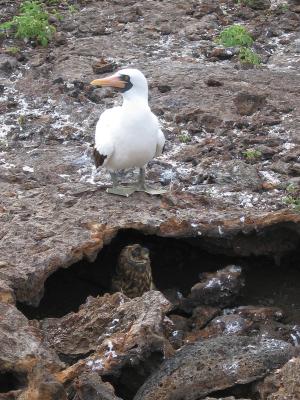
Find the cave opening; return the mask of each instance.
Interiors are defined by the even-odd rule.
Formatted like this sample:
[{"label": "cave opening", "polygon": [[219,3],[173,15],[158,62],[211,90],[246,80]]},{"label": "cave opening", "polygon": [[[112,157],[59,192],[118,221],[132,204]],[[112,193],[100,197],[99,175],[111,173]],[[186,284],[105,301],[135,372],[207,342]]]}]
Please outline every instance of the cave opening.
[{"label": "cave opening", "polygon": [[226,250],[218,240],[214,250],[211,238],[208,245],[206,238],[169,238],[143,234],[139,231],[131,229],[120,230],[113,240],[101,249],[95,261],[82,260],[66,268],[61,268],[48,277],[45,283],[45,291],[38,307],[30,306],[24,303],[17,303],[17,307],[30,319],[42,319],[48,317],[60,317],[72,311],[76,312],[85,301],[88,296],[97,296],[111,291],[111,280],[116,268],[118,257],[122,248],[129,244],[138,243],[148,248],[150,252],[151,263],[153,278],[157,289],[163,291],[167,289],[175,289],[179,291],[185,296],[189,293],[191,287],[196,283],[203,272],[212,272],[232,264],[241,266],[245,277],[246,285],[236,305],[272,305],[285,308],[288,312],[292,321],[300,324],[300,270],[299,266],[300,250],[293,248],[281,258],[280,266],[270,254],[257,256],[238,256],[227,246]]},{"label": "cave opening", "polygon": [[244,397],[250,400],[257,400],[260,398],[256,390],[256,383],[258,382],[249,382],[251,383],[237,384],[228,388],[210,393],[210,396],[217,399],[230,398],[241,398],[245,398]]},{"label": "cave opening", "polygon": [[134,365],[125,365],[122,369],[122,371],[119,377],[108,375],[101,376],[104,382],[108,382],[112,384],[114,388],[116,396],[118,396],[124,400],[132,400],[138,390],[149,376],[155,371],[159,368],[164,359],[164,354],[157,351],[150,354],[148,358],[143,362],[138,363]]},{"label": "cave opening", "polygon": [[5,393],[16,390],[24,388],[26,386],[27,382],[26,376],[23,374],[12,371],[3,371],[1,372],[0,373],[0,393]]}]

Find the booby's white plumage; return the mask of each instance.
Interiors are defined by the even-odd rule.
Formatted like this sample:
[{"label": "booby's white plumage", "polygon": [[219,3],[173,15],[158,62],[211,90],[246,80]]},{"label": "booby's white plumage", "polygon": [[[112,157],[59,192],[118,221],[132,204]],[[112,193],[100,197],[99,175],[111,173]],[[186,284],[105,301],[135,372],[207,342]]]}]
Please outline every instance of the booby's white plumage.
[{"label": "booby's white plumage", "polygon": [[96,126],[95,141],[95,152],[96,166],[103,165],[110,171],[135,167],[143,168],[152,158],[161,154],[165,141],[165,137],[160,129],[157,117],[152,113],[148,104],[148,86],[147,81],[143,74],[137,69],[123,69],[111,77],[93,81],[92,84],[98,86],[112,86],[120,89],[123,96],[123,102],[122,106],[112,108],[107,110],[102,113]]}]

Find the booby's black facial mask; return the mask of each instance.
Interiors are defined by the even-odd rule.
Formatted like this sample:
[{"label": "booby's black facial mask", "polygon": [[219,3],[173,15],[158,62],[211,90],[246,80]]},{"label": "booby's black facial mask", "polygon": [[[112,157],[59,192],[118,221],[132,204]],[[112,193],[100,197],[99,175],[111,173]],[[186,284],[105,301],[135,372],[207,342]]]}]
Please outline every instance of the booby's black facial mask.
[{"label": "booby's black facial mask", "polygon": [[128,75],[121,74],[120,76],[120,80],[126,83],[124,88],[119,88],[118,90],[122,93],[126,92],[127,91],[133,87],[133,85],[130,80],[130,76]]}]

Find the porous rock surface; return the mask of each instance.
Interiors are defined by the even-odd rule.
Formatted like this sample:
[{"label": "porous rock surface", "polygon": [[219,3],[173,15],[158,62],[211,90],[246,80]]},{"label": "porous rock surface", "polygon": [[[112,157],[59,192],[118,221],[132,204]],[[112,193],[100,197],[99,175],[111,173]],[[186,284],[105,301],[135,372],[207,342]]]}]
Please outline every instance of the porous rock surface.
[{"label": "porous rock surface", "polygon": [[300,364],[300,358],[296,357],[288,361],[282,368],[275,371],[267,377],[266,377],[262,383],[258,385],[258,390],[262,399],[265,400],[289,400],[296,399],[300,398],[299,378]]},{"label": "porous rock surface", "polygon": [[205,341],[199,341],[178,351],[175,356],[163,363],[158,371],[154,373],[140,389],[134,399],[139,400],[166,400],[195,400],[215,391],[221,390],[239,384],[245,384],[263,377],[267,374],[270,369],[275,369],[284,364],[292,355],[294,351],[292,346],[283,341],[256,339],[240,336],[222,337]]},{"label": "porous rock surface", "polygon": [[241,274],[242,272],[239,266],[231,265],[213,274],[203,274],[201,277],[201,281],[193,286],[190,293],[189,298],[192,302],[214,306],[224,307],[232,303],[240,292],[241,288],[244,284]]},{"label": "porous rock surface", "polygon": [[88,298],[86,302],[77,313],[70,313],[61,318],[46,318],[41,323],[41,328],[46,342],[61,356],[69,357],[88,354],[92,351],[96,351],[91,360],[87,360],[87,365],[92,360],[102,359],[103,368],[99,368],[101,373],[112,374],[128,363],[133,364],[144,360],[154,352],[160,352],[162,357],[170,352],[171,347],[164,337],[163,326],[165,315],[171,308],[170,304],[159,291],[151,291],[146,293],[140,298],[130,300],[125,296],[119,293],[95,298]]},{"label": "porous rock surface", "polygon": [[[130,398],[164,356],[171,357],[174,349],[181,348],[189,332],[197,341],[199,328],[208,337],[223,334],[234,317],[253,326],[253,315],[221,316],[221,309],[235,298],[235,293],[225,301],[215,292],[218,305],[213,307],[197,302],[191,308],[192,318],[167,317],[170,305],[157,291],[131,301],[118,293],[90,300],[77,311],[60,318],[29,322],[14,306],[17,301],[37,306],[43,296],[45,280],[59,268],[67,268],[83,258],[93,261],[101,249],[115,237],[120,229],[130,228],[164,237],[187,237],[197,239],[202,247],[212,252],[237,256],[268,255],[277,260],[300,245],[300,217],[292,203],[299,197],[299,89],[296,84],[299,73],[299,6],[297,2],[253,1],[250,6],[229,0],[219,2],[184,0],[147,1],[123,0],[110,1],[72,1],[80,11],[71,13],[64,1],[57,6],[64,19],[51,18],[57,29],[54,39],[47,48],[4,36],[0,36],[0,126],[0,381],[7,393],[0,393],[0,398],[7,400],[96,400],[98,391],[108,400],[117,398],[109,386],[102,386],[101,374],[115,384],[126,367],[139,377],[129,389],[127,375],[120,382]],[[150,106],[160,120],[167,139],[165,154],[148,165],[147,179],[151,184],[168,188],[168,193],[158,198],[137,192],[131,198],[119,198],[104,192],[110,181],[106,170],[95,171],[91,156],[91,146],[96,122],[102,111],[119,103],[120,96],[109,89],[95,89],[88,84],[94,78],[129,65],[140,68],[148,78],[150,90]],[[255,49],[263,60],[262,66],[249,69],[238,62],[238,48],[224,49],[214,40],[221,29],[237,22],[244,24],[256,40]],[[267,317],[261,317],[260,334],[272,338],[277,335],[291,342],[291,334],[298,334],[298,328],[263,324]],[[0,0],[1,23],[17,14],[20,1]],[[257,370],[248,372],[248,379],[265,376],[269,348],[256,363]],[[245,338],[225,337],[208,340],[224,341],[225,349],[232,342],[237,350]],[[271,367],[284,358],[278,349],[272,353]],[[130,171],[120,177],[124,183],[136,178],[136,172]],[[228,385],[244,380],[243,369],[236,379],[224,377]],[[3,375],[16,383],[13,388],[2,380]],[[266,341],[253,343],[254,348],[265,348]],[[286,344],[286,359],[292,354]],[[222,319],[219,325],[214,318]],[[212,377],[211,382],[221,382]]]},{"label": "porous rock surface", "polygon": [[1,335],[0,348],[0,369],[8,371],[12,369],[23,372],[29,371],[33,367],[39,362],[45,360],[45,365],[49,364],[49,367],[55,370],[60,369],[62,365],[59,360],[55,352],[52,352],[49,347],[41,344],[40,337],[40,332],[30,325],[26,317],[12,305],[4,303],[0,303],[0,313],[1,317],[0,322]]},{"label": "porous rock surface", "polygon": [[105,383],[101,380],[100,376],[95,372],[89,372],[87,373],[83,373],[76,382],[75,386],[76,388],[76,394],[74,400],[86,399],[91,400],[123,400],[115,395],[113,387],[107,382]]},{"label": "porous rock surface", "polygon": [[[25,45],[1,38],[4,49],[19,44],[21,54],[4,56],[17,59],[14,70],[0,70],[3,95],[1,106],[2,134],[0,168],[1,190],[1,263],[0,276],[14,291],[18,300],[37,304],[42,296],[44,280],[60,266],[66,267],[84,257],[92,257],[122,228],[137,228],[144,232],[167,236],[201,236],[209,249],[211,239],[224,251],[229,248],[237,254],[283,253],[299,244],[299,216],[283,200],[288,194],[285,189],[288,184],[298,185],[299,165],[298,135],[299,99],[295,77],[298,73],[297,33],[299,29],[299,14],[291,8],[287,13],[276,4],[266,10],[257,10],[224,0],[217,6],[207,2],[196,4],[191,1],[152,1],[141,4],[134,1],[115,1],[100,7],[97,1],[78,2],[79,13],[70,14],[62,5],[60,11],[64,18],[61,22],[57,21],[57,36],[47,49]],[[170,192],[163,197],[150,197],[139,192],[127,199],[104,193],[110,179],[103,169],[95,176],[90,150],[96,121],[103,110],[116,104],[121,96],[107,89],[94,89],[88,84],[95,76],[95,64],[102,66],[101,73],[130,65],[140,67],[149,79],[151,107],[161,120],[167,139],[166,152],[161,158],[149,164],[147,179],[155,185],[163,184]],[[207,60],[207,50],[215,47],[215,38],[222,28],[240,20],[253,34],[264,60],[262,67],[245,70],[237,61]],[[3,15],[8,18],[17,12],[18,3],[2,1]],[[273,233],[264,241],[250,237],[257,231],[263,233],[270,229]],[[248,149],[258,150],[261,157],[250,159],[245,155]],[[276,230],[281,226],[285,227],[285,241]],[[252,104],[250,113],[238,109]],[[131,173],[123,178],[128,181],[136,177]],[[173,28],[168,23],[171,15]],[[280,63],[275,57],[280,54]]]}]

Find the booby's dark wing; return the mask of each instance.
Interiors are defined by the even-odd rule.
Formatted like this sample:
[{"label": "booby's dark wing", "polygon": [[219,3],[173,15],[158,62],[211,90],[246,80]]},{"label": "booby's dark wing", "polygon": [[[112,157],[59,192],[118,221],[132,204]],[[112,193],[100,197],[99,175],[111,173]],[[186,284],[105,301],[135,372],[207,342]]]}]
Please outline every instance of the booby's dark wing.
[{"label": "booby's dark wing", "polygon": [[107,157],[107,155],[104,155],[99,152],[96,147],[94,147],[93,154],[95,164],[96,168],[97,168],[103,165],[104,162]]}]

